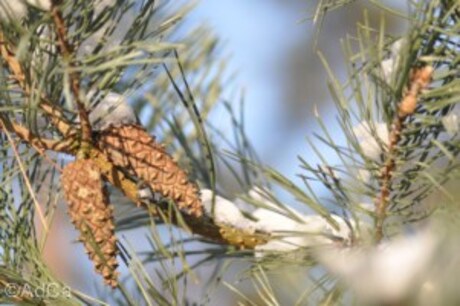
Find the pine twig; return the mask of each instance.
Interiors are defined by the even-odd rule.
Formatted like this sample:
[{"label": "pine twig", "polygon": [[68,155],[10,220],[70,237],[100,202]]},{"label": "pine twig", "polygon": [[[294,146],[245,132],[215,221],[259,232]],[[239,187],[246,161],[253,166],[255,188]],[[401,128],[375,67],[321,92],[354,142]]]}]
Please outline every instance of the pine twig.
[{"label": "pine twig", "polygon": [[59,141],[48,139],[44,139],[37,136],[24,126],[14,123],[9,122],[4,120],[0,116],[0,133],[3,129],[5,133],[8,132],[13,133],[23,141],[31,146],[49,163],[56,169],[60,172],[62,172],[62,168],[57,164],[46,154],[46,150],[59,152],[66,153],[70,153],[75,145],[74,139],[70,138],[67,140]]},{"label": "pine twig", "polygon": [[15,134],[22,140],[30,145],[34,147],[41,153],[46,150],[49,150],[64,153],[70,153],[73,151],[74,143],[74,139],[70,138],[62,141],[58,140],[44,139],[39,137],[33,133],[25,127],[16,123],[8,122],[0,118],[0,131],[4,130]]},{"label": "pine twig", "polygon": [[[71,89],[78,112],[80,121],[82,142],[82,146],[83,154],[87,155],[87,151],[91,143],[92,131],[88,112],[83,102],[80,98],[80,80],[78,72],[70,72],[69,75]],[[68,39],[68,33],[63,16],[55,0],[51,8],[51,13],[56,30],[59,49],[64,59],[68,62],[70,69],[74,68],[72,62],[72,58],[74,55],[74,48]]]},{"label": "pine twig", "polygon": [[[25,74],[20,63],[6,41],[2,32],[0,30],[0,53],[7,65],[12,75],[23,91],[25,97],[30,97],[31,93],[30,87],[28,85],[25,81],[26,79]],[[55,126],[64,137],[69,137],[75,133],[75,130],[66,119],[62,111],[42,93],[40,98],[40,102],[39,106],[49,117],[54,126]]]},{"label": "pine twig", "polygon": [[380,242],[383,237],[383,227],[387,214],[387,210],[390,199],[392,181],[394,172],[396,167],[396,162],[398,154],[397,145],[401,139],[401,135],[405,126],[405,119],[414,113],[416,109],[418,96],[422,90],[426,88],[431,81],[433,70],[432,66],[425,66],[421,68],[414,69],[410,81],[409,88],[406,92],[404,97],[398,107],[398,109],[391,128],[389,139],[388,151],[386,155],[386,160],[381,170],[381,175],[380,192],[376,200],[376,224],[375,238],[376,242]]}]

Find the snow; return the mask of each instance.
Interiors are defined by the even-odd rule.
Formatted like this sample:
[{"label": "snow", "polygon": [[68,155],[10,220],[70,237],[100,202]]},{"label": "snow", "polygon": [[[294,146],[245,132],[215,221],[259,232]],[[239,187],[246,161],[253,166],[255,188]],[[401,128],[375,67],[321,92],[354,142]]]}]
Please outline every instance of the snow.
[{"label": "snow", "polygon": [[212,210],[213,205],[212,196],[212,191],[204,188],[201,192],[201,197],[204,208],[206,214],[213,219],[216,224],[223,224],[232,226],[236,228],[245,230],[248,232],[254,232],[254,225],[252,221],[248,219],[243,215],[238,207],[232,202],[220,196],[216,195],[215,203],[214,208],[214,214]]},{"label": "snow", "polygon": [[[102,100],[94,106],[94,108],[89,115],[90,122],[94,131],[100,131],[112,126],[117,126],[131,124],[136,124],[138,120],[134,111],[127,101],[125,97],[114,92],[110,92],[105,95],[102,94]],[[94,100],[101,97],[97,97],[94,91],[90,91],[88,95],[89,99]]]},{"label": "snow", "polygon": [[27,14],[27,7],[25,3],[21,1],[1,0],[0,1],[0,19],[3,21],[11,22],[15,21],[16,22],[20,22]]},{"label": "snow", "polygon": [[30,5],[42,10],[50,10],[51,6],[51,0],[0,0],[0,20],[8,22],[19,22],[26,17],[28,13],[28,9],[27,5]]},{"label": "snow", "polygon": [[353,131],[359,143],[360,148],[365,156],[373,160],[378,160],[382,152],[382,147],[380,143],[386,146],[389,144],[389,134],[388,129],[386,123],[381,122],[377,122],[372,125],[372,129],[368,122],[364,121],[353,127]]},{"label": "snow", "polygon": [[459,126],[458,115],[454,112],[453,111],[446,115],[447,116],[442,117],[441,121],[446,131],[451,137],[458,133],[460,125]]},{"label": "snow", "polygon": [[301,248],[312,247],[316,247],[324,245],[334,244],[335,239],[348,241],[351,234],[350,229],[343,218],[333,215],[332,217],[339,225],[339,230],[334,229],[323,217],[316,215],[305,215],[291,208],[287,207],[280,208],[268,199],[263,197],[261,190],[257,189],[252,189],[249,194],[252,198],[260,202],[265,206],[257,209],[252,213],[252,217],[256,218],[255,229],[272,234],[272,237],[266,244],[256,246],[256,257],[263,257],[269,252],[287,252]]},{"label": "snow", "polygon": [[51,0],[26,0],[26,1],[28,4],[40,9],[47,11],[49,11],[51,8]]},{"label": "snow", "polygon": [[245,217],[241,212],[239,206],[232,202],[216,194],[214,214],[212,212],[212,191],[207,189],[201,190],[201,197],[206,214],[213,219],[216,224],[223,224],[232,226],[236,228],[251,232],[257,231],[271,234],[271,238],[266,244],[262,244],[255,247],[255,257],[262,257],[271,252],[286,252],[305,247],[314,247],[333,244],[337,241],[347,242],[350,238],[351,232],[349,227],[343,218],[333,215],[332,217],[339,225],[339,230],[334,229],[323,217],[316,215],[305,215],[289,207],[279,207],[268,199],[263,196],[263,192],[259,188],[255,188],[249,192],[249,196],[255,200],[260,202],[262,207],[255,209],[251,215],[257,221],[253,221]]},{"label": "snow", "polygon": [[395,73],[394,72],[398,70],[398,68],[401,56],[400,54],[405,42],[405,38],[402,38],[397,40],[392,44],[390,48],[390,52],[388,58],[382,61],[381,63],[381,67],[384,80],[389,84],[394,80]]},{"label": "snow", "polygon": [[317,253],[317,258],[332,274],[337,276],[353,290],[359,298],[366,302],[388,302],[401,300],[417,286],[423,284],[425,271],[430,265],[431,260],[435,254],[437,246],[436,240],[433,235],[426,231],[422,231],[411,236],[399,237],[369,249],[361,248],[340,248],[334,247],[321,250]]}]

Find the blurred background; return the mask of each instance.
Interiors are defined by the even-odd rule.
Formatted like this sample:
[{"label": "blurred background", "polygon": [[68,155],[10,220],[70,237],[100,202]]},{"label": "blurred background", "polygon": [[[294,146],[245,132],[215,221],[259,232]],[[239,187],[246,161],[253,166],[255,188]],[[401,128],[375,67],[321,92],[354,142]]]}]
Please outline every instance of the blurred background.
[{"label": "blurred background", "polygon": [[[232,85],[233,89],[240,87],[245,88],[247,133],[263,163],[272,166],[291,179],[299,172],[297,156],[300,155],[309,160],[313,157],[305,139],[312,136],[318,126],[315,121],[315,109],[333,132],[335,124],[333,104],[327,89],[327,76],[323,65],[318,58],[317,50],[321,50],[339,79],[345,80],[344,62],[341,50],[340,39],[355,33],[357,23],[362,20],[363,10],[367,10],[370,20],[375,20],[376,24],[383,13],[365,1],[359,1],[338,10],[330,12],[322,22],[321,33],[317,33],[318,25],[313,25],[311,18],[317,5],[316,1],[297,0],[201,0],[186,22],[192,26],[203,23],[209,24],[224,45],[224,55],[230,55],[228,71],[237,73],[236,81]],[[75,233],[65,214],[65,209],[62,209],[63,218],[58,218],[54,224],[55,230],[50,238],[48,261],[57,275],[85,293],[94,294],[101,288],[99,276],[94,274],[91,262],[83,254],[83,247],[69,242],[69,235],[75,237]],[[299,271],[286,271],[279,271],[283,278],[285,286],[289,286],[290,290],[302,292],[309,280],[303,279]],[[213,300],[219,301],[218,305],[235,305],[235,295],[224,288],[215,292]],[[406,25],[388,15],[387,30],[388,34],[401,35]],[[128,233],[135,245],[142,245],[145,241],[145,233]],[[387,1],[389,5],[402,10],[401,1]],[[198,279],[206,280],[206,267],[198,273]],[[240,263],[234,270],[236,274],[245,263]],[[211,120],[218,120],[223,114],[216,114]],[[195,292],[197,298],[203,294],[199,291]],[[285,302],[290,303],[288,295]]]},{"label": "blurred background", "polygon": [[[274,167],[293,179],[298,171],[298,163],[296,159],[298,155],[308,158],[312,155],[304,138],[312,137],[317,125],[315,121],[314,110],[316,108],[324,121],[333,129],[335,124],[333,104],[327,88],[327,74],[317,54],[318,49],[323,53],[339,79],[345,80],[344,61],[341,45],[341,38],[355,34],[357,23],[363,21],[363,11],[367,10],[371,20],[377,25],[382,12],[366,1],[359,1],[329,13],[321,24],[313,25],[312,18],[318,1],[292,0],[287,1],[277,0],[226,0],[220,1],[202,0],[191,15],[189,23],[207,22],[224,44],[224,50],[230,53],[229,70],[238,72],[235,86],[243,86],[246,90],[246,108],[247,131],[250,139],[264,162]],[[387,34],[400,34],[405,29],[400,20],[387,15]],[[404,10],[403,1],[387,1],[390,6]]]}]

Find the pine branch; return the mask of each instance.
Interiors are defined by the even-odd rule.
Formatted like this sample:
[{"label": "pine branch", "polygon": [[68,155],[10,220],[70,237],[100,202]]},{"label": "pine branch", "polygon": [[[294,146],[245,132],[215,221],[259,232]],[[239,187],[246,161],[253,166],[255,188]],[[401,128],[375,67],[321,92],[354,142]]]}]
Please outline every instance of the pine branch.
[{"label": "pine branch", "polygon": [[[157,206],[152,208],[148,203],[139,201],[138,192],[138,186],[132,179],[127,177],[123,172],[115,167],[107,158],[104,154],[94,147],[89,147],[89,155],[97,164],[101,172],[108,181],[123,192],[131,201],[158,215],[157,209],[160,209],[166,220],[170,220],[175,225],[182,226],[181,217],[193,233],[197,234],[216,242],[233,246],[252,249],[257,245],[266,243],[269,234],[259,233],[253,234],[240,229],[233,228],[223,225],[217,225],[205,217],[197,218],[188,214],[182,214],[179,218],[166,207]],[[40,140],[29,131],[20,125],[14,124],[8,130],[13,132],[25,142],[30,145],[37,145],[39,148],[56,152],[76,155],[78,152],[78,147],[74,145],[74,139],[70,138],[68,141],[73,145],[70,145],[58,141],[46,140]]]},{"label": "pine branch", "polygon": [[383,237],[383,227],[387,212],[387,208],[389,204],[393,174],[396,168],[396,163],[398,152],[398,144],[401,139],[401,135],[405,126],[405,122],[406,118],[414,113],[416,109],[418,96],[423,89],[427,87],[431,80],[433,69],[430,65],[424,67],[414,69],[410,82],[409,89],[401,102],[398,106],[398,110],[395,117],[391,130],[389,138],[388,152],[386,154],[386,160],[381,170],[380,194],[376,200],[376,214],[375,235],[375,239],[378,243]]},{"label": "pine branch", "polygon": [[[339,109],[339,123],[346,135],[347,146],[337,144],[337,130],[329,134],[324,123],[319,120],[326,135],[317,137],[336,153],[344,165],[329,165],[322,149],[311,144],[323,164],[312,166],[302,158],[303,167],[310,175],[301,174],[304,185],[290,180],[277,171],[258,165],[244,134],[244,122],[229,109],[236,146],[222,130],[207,118],[227,83],[220,82],[221,67],[214,69],[211,49],[215,48],[215,40],[201,41],[202,33],[194,32],[183,40],[162,31],[181,17],[176,15],[164,22],[153,17],[154,1],[118,1],[113,8],[97,14],[95,2],[81,0],[70,2],[68,9],[59,10],[62,1],[55,0],[46,15],[34,14],[21,21],[27,34],[16,40],[23,33],[0,29],[12,42],[1,37],[0,53],[3,58],[6,85],[3,91],[9,114],[0,114],[0,131],[9,137],[0,137],[4,144],[0,154],[5,161],[1,166],[6,169],[0,189],[6,186],[7,197],[14,197],[15,190],[7,184],[19,182],[21,203],[32,202],[20,217],[5,218],[4,228],[11,224],[34,228],[32,193],[39,193],[41,181],[34,172],[43,159],[29,148],[34,147],[46,160],[48,151],[59,160],[62,153],[86,158],[102,186],[112,185],[121,191],[134,205],[125,206],[136,215],[122,212],[118,231],[137,228],[150,222],[150,252],[136,252],[127,239],[117,245],[122,259],[130,269],[128,281],[135,281],[141,302],[153,301],[162,304],[180,303],[181,289],[186,296],[186,279],[178,291],[179,279],[204,263],[235,256],[235,249],[256,249],[248,252],[236,252],[241,256],[255,256],[258,265],[255,288],[266,303],[280,303],[264,270],[273,266],[293,265],[315,267],[317,257],[311,249],[324,244],[345,251],[367,244],[367,232],[378,242],[392,234],[391,215],[403,216],[401,225],[415,218],[397,212],[420,203],[419,191],[429,193],[426,186],[441,187],[445,180],[427,171],[445,156],[452,160],[459,154],[458,143],[448,142],[438,136],[442,128],[438,117],[454,105],[455,84],[448,83],[456,72],[452,67],[458,62],[453,39],[447,44],[445,34],[432,34],[441,24],[423,23],[408,39],[406,50],[392,52],[403,58],[398,68],[397,75],[379,68],[395,37],[386,40],[384,29],[374,30],[368,21],[358,32],[359,52],[350,57],[350,81],[344,86],[334,77],[330,84]],[[106,126],[99,129],[88,117],[88,112],[104,102],[107,94],[124,98],[127,106],[134,105],[132,116],[154,110],[143,128],[137,120],[101,120]],[[328,303],[340,303],[349,294],[330,273],[312,269],[306,272],[314,283],[314,290],[310,285],[299,299],[298,304],[312,300]],[[257,207],[252,213],[241,211],[237,204],[216,194],[211,157],[225,165],[244,190],[252,189],[238,199]],[[133,133],[131,138],[119,134],[119,147],[110,141],[112,156],[103,145],[102,136],[132,126],[141,130],[147,140],[158,145],[150,150],[140,150],[138,134]],[[19,257],[18,270],[33,261],[21,241],[35,242],[33,234],[26,232],[3,245],[13,250],[12,259],[3,260],[9,265]],[[279,187],[315,214],[305,215],[290,208],[264,187],[256,191],[255,185]],[[166,223],[198,235],[193,241],[215,242],[229,247],[194,251],[178,230],[156,227]],[[126,25],[121,20],[131,8],[137,13],[133,27],[112,47],[110,35]],[[156,286],[143,266],[157,260],[161,267],[156,274],[163,286]],[[323,1],[318,6],[317,20],[328,10],[352,1]],[[120,283],[119,291],[109,293],[108,300],[121,293],[128,304],[135,304],[136,297]],[[175,52],[178,43],[159,44],[155,33],[162,33],[161,41],[179,41],[187,47],[180,59]],[[51,127],[34,126],[36,108],[49,119]],[[213,138],[234,152],[233,163],[220,154]],[[422,96],[421,92],[430,82],[432,66],[438,71],[435,88]],[[312,179],[321,183],[333,194],[333,199],[318,195]],[[356,121],[365,124],[368,139],[361,141],[353,127]],[[47,192],[54,193],[58,172],[44,166],[40,171],[54,174]],[[367,170],[369,179],[358,183],[357,170]],[[15,202],[11,200],[0,213],[16,212]],[[140,198],[140,183],[155,194]],[[186,210],[191,197],[201,216]],[[439,60],[453,61],[445,76]],[[84,48],[85,42],[93,38],[99,42],[97,47]],[[203,255],[197,263],[188,265],[189,256]],[[374,208],[360,207],[362,200],[374,202]],[[13,152],[18,138],[27,145]],[[174,153],[174,159],[161,144],[165,142]],[[170,186],[194,185],[185,191]],[[96,184],[87,184],[83,175],[82,189]],[[177,95],[186,107],[177,107]],[[174,272],[182,263],[184,269],[178,275]],[[156,68],[167,64],[166,74]],[[380,32],[378,48],[373,37]],[[419,61],[430,66],[414,68]],[[21,230],[4,230],[6,236]],[[202,188],[201,198],[196,189],[198,182]],[[146,254],[153,254],[143,261],[138,258]],[[42,66],[35,58],[47,59]],[[216,208],[216,214],[209,214],[210,207]],[[160,136],[158,143],[149,133]],[[173,162],[159,164],[162,158]],[[419,7],[416,12],[428,16]],[[442,82],[443,92],[436,92]],[[374,217],[374,227],[367,222]],[[249,222],[247,226],[233,220]],[[44,26],[44,32],[33,26]],[[19,271],[22,280],[27,274]],[[73,115],[80,116],[76,124]],[[49,135],[60,134],[56,139]]]},{"label": "pine branch", "polygon": [[14,134],[26,143],[32,146],[36,149],[41,153],[44,153],[44,151],[49,150],[64,153],[70,153],[74,151],[73,146],[74,148],[75,142],[72,137],[63,141],[59,140],[45,139],[38,136],[33,133],[28,129],[20,124],[14,123],[4,120],[0,116],[0,131],[5,130]]},{"label": "pine branch", "polygon": [[[82,141],[81,147],[83,155],[86,155],[91,142],[92,131],[88,112],[83,102],[80,98],[80,79],[78,73],[79,72],[71,71],[69,75],[71,89],[78,112],[80,120]],[[58,39],[58,43],[59,49],[65,61],[67,61],[70,69],[74,68],[72,61],[74,54],[74,48],[68,40],[68,30],[61,12],[56,3],[52,3],[51,13],[56,30],[56,32]]]},{"label": "pine branch", "polygon": [[[15,56],[14,50],[5,39],[3,32],[0,29],[0,53],[7,65],[10,71],[12,76],[17,82],[20,87],[23,91],[25,98],[30,97],[31,93],[29,85],[25,82],[26,78],[21,65],[17,58]],[[52,102],[46,97],[44,93],[41,93],[39,106],[49,117],[53,124],[64,137],[71,137],[72,134],[75,134],[75,130],[68,121],[64,115],[62,110],[58,108],[56,104]]]},{"label": "pine branch", "polygon": [[[259,233],[253,234],[240,229],[214,224],[211,220],[204,218],[199,218],[183,213],[179,218],[166,207],[157,206],[153,208],[147,203],[142,203],[143,207],[154,213],[158,208],[166,219],[178,226],[183,226],[180,221],[183,220],[193,233],[197,234],[216,242],[243,248],[253,248],[257,245],[266,243],[269,234],[263,233]],[[30,145],[35,145],[39,148],[56,152],[77,155],[83,143],[77,136],[77,129],[65,120],[64,114],[52,104],[47,96],[42,92],[39,106],[50,118],[51,122],[55,127],[65,138],[61,141],[41,139],[25,128],[15,123],[10,124],[8,130],[14,132],[17,136]],[[138,196],[138,187],[136,183],[132,178],[128,178],[123,172],[112,164],[106,156],[90,143],[86,149],[88,154],[96,163],[107,180],[112,184],[119,189],[134,203],[140,204]],[[23,90],[26,97],[30,92],[29,87],[26,83],[22,67],[12,51],[13,48],[7,46],[5,41],[0,46],[1,54],[18,84]]]}]

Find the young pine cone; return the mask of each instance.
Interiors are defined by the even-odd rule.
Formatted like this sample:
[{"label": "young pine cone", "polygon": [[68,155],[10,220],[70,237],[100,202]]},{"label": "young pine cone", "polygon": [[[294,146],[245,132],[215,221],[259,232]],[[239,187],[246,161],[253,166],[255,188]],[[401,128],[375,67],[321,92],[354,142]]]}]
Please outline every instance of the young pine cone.
[{"label": "young pine cone", "polygon": [[185,210],[189,213],[198,217],[202,215],[203,210],[197,186],[189,181],[186,172],[182,170],[162,146],[139,125],[123,125],[121,126],[112,126],[101,132],[98,142],[99,147],[110,159],[115,165],[128,171],[130,175],[136,176],[149,186],[154,192],[158,192],[164,197],[173,200],[181,210]]},{"label": "young pine cone", "polygon": [[102,275],[106,283],[114,288],[118,284],[117,279],[118,273],[115,271],[118,265],[116,258],[117,253],[116,238],[114,232],[113,213],[113,209],[109,204],[109,198],[102,179],[101,175],[93,161],[89,160],[77,160],[67,165],[64,169],[61,176],[61,183],[64,191],[65,197],[69,205],[68,211],[74,226],[78,229],[81,234],[79,239],[84,245],[90,258],[94,263],[96,271]]}]

